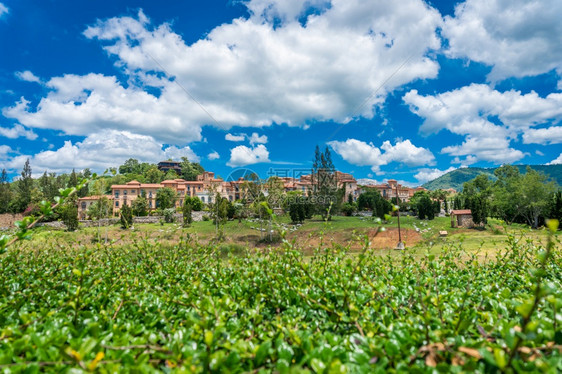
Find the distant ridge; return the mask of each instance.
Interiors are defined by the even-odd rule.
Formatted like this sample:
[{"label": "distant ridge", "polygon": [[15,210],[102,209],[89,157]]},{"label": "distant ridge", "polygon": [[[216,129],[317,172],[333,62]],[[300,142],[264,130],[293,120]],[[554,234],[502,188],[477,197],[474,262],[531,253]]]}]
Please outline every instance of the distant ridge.
[{"label": "distant ridge", "polygon": [[[469,167],[454,170],[422,185],[422,187],[432,190],[453,188],[458,191],[461,191],[464,183],[474,179],[478,174],[487,174],[491,179],[495,180],[494,171],[498,168],[485,168]],[[548,176],[560,186],[562,186],[562,165],[513,165],[519,169],[520,173],[525,174],[527,166],[529,166],[535,170],[543,173]]]}]

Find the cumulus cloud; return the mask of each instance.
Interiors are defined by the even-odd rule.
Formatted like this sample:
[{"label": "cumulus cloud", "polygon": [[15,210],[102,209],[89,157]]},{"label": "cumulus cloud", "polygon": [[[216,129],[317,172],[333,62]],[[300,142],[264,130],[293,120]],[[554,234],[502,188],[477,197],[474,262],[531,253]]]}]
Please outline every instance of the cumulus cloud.
[{"label": "cumulus cloud", "polygon": [[65,141],[63,146],[55,150],[42,151],[34,155],[20,155],[9,160],[5,163],[12,170],[19,168],[28,157],[33,170],[42,172],[47,171],[60,173],[69,171],[74,168],[79,169],[89,168],[96,171],[101,171],[119,164],[130,158],[135,158],[143,162],[157,162],[163,159],[179,159],[183,156],[194,162],[199,162],[200,158],[188,147],[179,148],[175,146],[165,148],[152,137],[134,134],[126,131],[110,130],[93,134],[87,137],[81,142],[73,143],[69,141]]},{"label": "cumulus cloud", "polygon": [[3,136],[7,138],[14,139],[21,137],[25,137],[29,140],[35,140],[38,136],[31,130],[26,129],[26,128],[18,123],[11,128],[0,127],[0,136]]},{"label": "cumulus cloud", "polygon": [[212,160],[216,160],[220,158],[220,156],[218,152],[214,151],[210,153],[209,153],[207,157],[208,159],[212,161]]},{"label": "cumulus cloud", "polygon": [[7,7],[2,3],[0,3],[0,18],[1,18],[7,14],[9,13],[9,8]]},{"label": "cumulus cloud", "polygon": [[270,162],[269,157],[269,152],[265,146],[260,143],[258,146],[251,148],[241,145],[231,149],[231,155],[230,159],[227,163],[228,166],[235,167],[244,166],[257,163],[266,162]]},{"label": "cumulus cloud", "polygon": [[0,158],[5,156],[9,154],[7,153],[11,153],[14,151],[7,145],[0,145]]},{"label": "cumulus cloud", "polygon": [[432,165],[435,159],[432,153],[427,149],[413,145],[410,140],[400,141],[393,145],[388,141],[384,141],[380,149],[371,143],[367,143],[356,139],[347,139],[345,142],[341,141],[332,141],[328,143],[334,150],[338,154],[345,160],[353,165],[362,166],[370,166],[374,172],[379,172],[380,166],[386,165],[392,162],[396,162],[403,163],[409,166]]},{"label": "cumulus cloud", "polygon": [[[459,135],[465,136],[465,141],[460,145],[454,145],[443,148],[442,152],[457,156],[472,156],[474,161],[482,160],[492,162],[507,163],[516,161],[524,157],[524,153],[511,147],[511,140],[527,133],[533,134],[532,127],[543,124],[562,120],[562,93],[552,93],[543,98],[533,91],[527,94],[513,90],[500,92],[482,84],[472,84],[455,90],[434,95],[421,96],[416,90],[412,90],[405,94],[403,98],[404,102],[409,105],[411,111],[424,119],[420,131],[427,134],[436,133],[443,129]],[[532,138],[531,134],[528,139]]]},{"label": "cumulus cloud", "polygon": [[549,144],[558,144],[562,143],[562,126],[554,126],[549,128],[533,129],[527,130],[523,135],[523,142],[527,144],[531,144],[533,143],[546,145]]},{"label": "cumulus cloud", "polygon": [[235,135],[228,133],[225,136],[225,140],[235,142],[240,142],[244,141],[246,137],[244,134],[240,135]]},{"label": "cumulus cloud", "polygon": [[[373,117],[375,107],[394,89],[418,79],[435,78],[438,72],[438,64],[426,56],[428,52],[441,48],[436,32],[442,21],[438,12],[421,0],[405,0],[398,3],[381,0],[366,2],[358,0],[306,1],[253,0],[245,2],[252,14],[248,19],[240,18],[212,29],[205,38],[189,45],[167,24],[155,25],[141,12],[135,17],[118,17],[100,21],[84,30],[87,38],[99,41],[110,55],[116,58],[116,64],[129,79],[125,87],[114,77],[92,74],[82,76],[66,75],[48,80],[46,86],[50,90],[35,107],[24,98],[3,113],[29,127],[50,128],[74,135],[86,135],[107,128],[147,135],[166,143],[179,144],[200,139],[201,126],[211,125],[226,129],[235,126],[260,127],[278,123],[300,126],[312,120],[346,121],[355,116]],[[409,64],[403,69],[396,71],[407,59]],[[372,94],[392,75],[377,94]],[[308,12],[311,6],[320,11]]]},{"label": "cumulus cloud", "polygon": [[562,164],[562,152],[557,158],[546,164],[549,165],[555,165]]},{"label": "cumulus cloud", "polygon": [[268,137],[265,135],[263,135],[259,136],[258,133],[254,132],[249,138],[249,142],[251,145],[258,144],[266,144],[268,141]]},{"label": "cumulus cloud", "polygon": [[[157,97],[133,85],[124,88],[116,78],[99,74],[91,74],[80,76],[70,74],[50,79],[45,86],[51,89],[47,96],[40,100],[36,111],[30,108],[30,102],[23,98],[12,107],[3,109],[4,116],[14,118],[27,127],[60,130],[67,134],[84,136],[106,129],[125,131],[151,136],[160,141],[172,144],[180,144],[201,139],[201,128],[185,113],[196,109],[181,99],[186,95],[178,86],[170,85]],[[187,105],[183,109],[179,103]],[[201,114],[200,121],[204,118]]]},{"label": "cumulus cloud", "polygon": [[16,77],[21,80],[23,81],[39,83],[41,82],[40,78],[33,74],[31,71],[27,70],[26,71],[18,72],[15,73]]},{"label": "cumulus cloud", "polygon": [[562,16],[562,2],[555,0],[530,1],[526,0],[468,0],[455,6],[455,17],[445,16],[442,34],[448,40],[449,46],[447,52],[448,56],[466,58],[492,66],[488,79],[493,82],[511,77],[533,76],[555,70],[562,76],[562,24],[560,20]]},{"label": "cumulus cloud", "polygon": [[419,182],[423,184],[423,183],[437,179],[437,178],[454,170],[456,170],[456,168],[452,167],[449,168],[445,170],[441,170],[436,168],[431,169],[429,168],[423,168],[418,170],[418,171],[414,176]]}]

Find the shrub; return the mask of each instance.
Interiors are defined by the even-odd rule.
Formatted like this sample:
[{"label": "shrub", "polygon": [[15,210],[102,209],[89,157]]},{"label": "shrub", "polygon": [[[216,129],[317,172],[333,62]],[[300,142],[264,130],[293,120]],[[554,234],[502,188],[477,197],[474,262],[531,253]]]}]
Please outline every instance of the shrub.
[{"label": "shrub", "polygon": [[74,231],[79,227],[78,214],[77,207],[72,203],[68,203],[61,206],[60,214],[62,221],[66,226],[68,231]]},{"label": "shrub", "polygon": [[164,221],[167,223],[171,223],[175,222],[175,209],[173,208],[167,208],[169,209],[164,209],[162,212],[163,217],[164,215]]},{"label": "shrub", "polygon": [[133,221],[133,215],[132,210],[130,206],[126,204],[124,204],[121,209],[120,212],[120,220],[121,228],[123,229],[127,229],[132,225]]}]

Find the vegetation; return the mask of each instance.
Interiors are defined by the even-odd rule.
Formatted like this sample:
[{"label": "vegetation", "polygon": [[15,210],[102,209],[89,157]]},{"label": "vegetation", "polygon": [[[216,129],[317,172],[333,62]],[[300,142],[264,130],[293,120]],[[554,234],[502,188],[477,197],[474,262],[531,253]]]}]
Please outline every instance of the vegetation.
[{"label": "vegetation", "polygon": [[124,229],[128,229],[133,223],[133,214],[132,210],[130,206],[124,203],[120,210],[120,220],[121,228]]},{"label": "vegetation", "polygon": [[392,204],[388,201],[384,199],[378,191],[370,191],[362,193],[358,198],[357,203],[358,210],[362,210],[367,209],[371,210],[374,217],[378,217],[382,219],[388,214],[392,211]]},{"label": "vegetation", "polygon": [[157,190],[156,195],[156,206],[161,210],[173,208],[177,200],[177,195],[175,190],[169,187],[165,187]]},{"label": "vegetation", "polygon": [[[466,168],[460,168],[447,173],[432,181],[423,184],[424,187],[430,190],[445,189],[453,188],[458,191],[462,191],[463,184],[473,179],[480,174],[484,174],[494,181],[496,178],[495,172],[496,168],[481,168],[470,167]],[[547,176],[551,180],[562,186],[562,165],[513,165],[522,174],[526,173],[528,167]]]},{"label": "vegetation", "polygon": [[549,216],[556,217],[556,194],[558,187],[554,182],[548,182],[545,175],[528,167],[526,174],[520,174],[517,167],[506,165],[494,171],[496,179],[494,183],[484,175],[479,175],[472,181],[465,183],[463,191],[458,197],[455,206],[467,209],[471,209],[474,223],[485,224],[489,216],[500,218],[509,224],[513,222],[524,222],[533,228],[537,228],[544,223]]},{"label": "vegetation", "polygon": [[393,252],[394,256],[380,256],[368,248],[368,238],[356,238],[364,242],[361,254],[351,257],[348,247],[319,248],[306,259],[297,243],[284,242],[280,249],[251,252],[245,247],[230,245],[203,245],[188,239],[168,246],[142,239],[130,246],[92,247],[61,242],[40,248],[13,247],[0,258],[0,299],[1,313],[0,369],[9,372],[38,371],[60,372],[71,369],[110,372],[130,371],[247,372],[294,372],[304,370],[319,372],[556,372],[562,360],[560,321],[556,318],[562,305],[562,256],[555,237],[545,244],[509,237],[503,248],[492,257],[479,261],[476,255],[451,242],[438,254],[425,253],[418,257],[406,252]]}]

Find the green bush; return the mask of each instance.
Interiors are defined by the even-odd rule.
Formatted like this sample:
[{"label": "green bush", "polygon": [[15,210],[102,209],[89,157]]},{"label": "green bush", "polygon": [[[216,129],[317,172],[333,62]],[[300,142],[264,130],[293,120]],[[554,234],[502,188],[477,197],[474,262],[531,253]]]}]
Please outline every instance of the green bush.
[{"label": "green bush", "polygon": [[162,214],[166,223],[171,223],[175,222],[175,214],[176,212],[174,208],[170,208],[162,210]]},{"label": "green bush", "polygon": [[127,229],[132,226],[133,222],[133,215],[132,210],[130,206],[124,203],[120,210],[120,220],[121,228],[123,229]]},{"label": "green bush", "polygon": [[60,209],[60,216],[62,221],[65,225],[68,231],[73,231],[77,230],[79,226],[78,213],[77,206],[73,202],[69,202],[62,205]]}]

